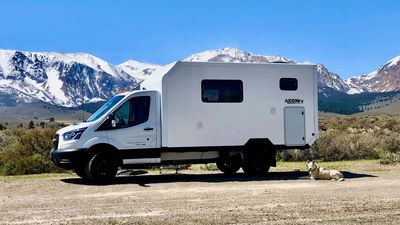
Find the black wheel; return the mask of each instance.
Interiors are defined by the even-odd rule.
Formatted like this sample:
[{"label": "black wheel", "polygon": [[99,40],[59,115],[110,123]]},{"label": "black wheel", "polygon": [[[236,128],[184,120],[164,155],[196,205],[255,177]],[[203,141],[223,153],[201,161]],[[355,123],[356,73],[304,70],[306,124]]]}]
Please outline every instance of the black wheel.
[{"label": "black wheel", "polygon": [[241,165],[242,158],[240,154],[237,155],[221,158],[217,160],[216,164],[218,169],[224,173],[230,175],[234,174],[240,169]]},{"label": "black wheel", "polygon": [[87,176],[89,180],[96,182],[108,182],[112,180],[116,175],[118,170],[118,166],[116,158],[112,154],[102,151],[104,152],[98,152],[92,155],[89,159],[86,165],[85,170]]},{"label": "black wheel", "polygon": [[77,175],[83,179],[87,179],[88,178],[86,173],[85,168],[77,168],[75,169],[74,170],[74,171]]},{"label": "black wheel", "polygon": [[244,165],[243,164],[242,168],[245,173],[245,174],[250,175],[266,175],[268,172],[270,167],[267,163],[263,164],[258,164],[252,163],[250,164],[248,163]]},{"label": "black wheel", "polygon": [[246,175],[265,175],[268,173],[270,166],[268,162],[268,159],[264,153],[260,151],[257,152],[247,153],[244,156],[242,168]]}]

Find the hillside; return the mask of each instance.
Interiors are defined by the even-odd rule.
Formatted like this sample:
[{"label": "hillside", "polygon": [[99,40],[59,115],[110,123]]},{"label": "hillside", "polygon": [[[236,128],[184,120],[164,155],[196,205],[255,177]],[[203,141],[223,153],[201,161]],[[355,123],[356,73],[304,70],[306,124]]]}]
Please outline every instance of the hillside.
[{"label": "hillside", "polygon": [[390,115],[400,115],[400,102],[398,101],[382,106],[379,106],[379,107],[364,111],[360,113],[355,114],[357,115],[381,115],[385,114]]},{"label": "hillside", "polygon": [[362,112],[364,110],[367,108],[373,108],[372,105],[379,104],[383,102],[390,102],[399,95],[399,92],[370,93],[366,92],[357,94],[349,95],[344,93],[336,92],[335,94],[327,97],[319,93],[319,111],[327,112],[331,112],[335,113],[348,115]]},{"label": "hillside", "polygon": [[7,123],[12,126],[22,123],[26,126],[29,121],[34,121],[35,124],[44,121],[49,121],[50,118],[54,118],[57,122],[77,122],[82,121],[82,118],[87,119],[91,113],[83,112],[85,111],[79,109],[56,106],[47,103],[42,102],[38,103],[27,103],[29,104],[21,103],[16,105],[12,107],[6,106],[0,106],[0,123],[4,125]]}]

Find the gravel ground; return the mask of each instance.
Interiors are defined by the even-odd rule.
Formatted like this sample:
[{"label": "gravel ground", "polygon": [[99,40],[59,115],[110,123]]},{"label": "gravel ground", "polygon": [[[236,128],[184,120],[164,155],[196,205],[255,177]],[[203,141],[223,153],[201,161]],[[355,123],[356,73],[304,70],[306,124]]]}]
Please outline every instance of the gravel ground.
[{"label": "gravel ground", "polygon": [[342,182],[330,181],[310,181],[306,172],[272,172],[266,177],[246,177],[242,174],[230,177],[215,173],[201,174],[188,174],[192,171],[182,171],[178,174],[127,176],[118,177],[112,185],[97,185],[86,183],[79,179],[68,175],[33,178],[0,178],[0,224],[400,224],[400,166],[381,166],[373,172],[353,171],[344,173],[346,180]]}]

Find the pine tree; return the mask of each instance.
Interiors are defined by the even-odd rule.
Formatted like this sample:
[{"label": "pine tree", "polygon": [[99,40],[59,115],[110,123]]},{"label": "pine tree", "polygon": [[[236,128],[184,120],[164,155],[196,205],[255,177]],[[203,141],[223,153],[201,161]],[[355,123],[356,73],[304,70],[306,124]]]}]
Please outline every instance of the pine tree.
[{"label": "pine tree", "polygon": [[30,121],[28,127],[29,129],[33,129],[35,126],[33,121]]}]

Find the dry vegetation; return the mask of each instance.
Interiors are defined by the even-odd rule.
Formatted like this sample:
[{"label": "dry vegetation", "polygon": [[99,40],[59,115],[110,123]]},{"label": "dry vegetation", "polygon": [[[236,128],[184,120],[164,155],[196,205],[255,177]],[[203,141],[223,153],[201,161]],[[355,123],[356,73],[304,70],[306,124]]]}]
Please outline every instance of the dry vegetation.
[{"label": "dry vegetation", "polygon": [[[400,162],[400,116],[382,116],[325,117],[320,119],[320,137],[310,150],[300,151],[301,150],[281,151],[277,154],[280,161],[304,161],[308,159],[313,159],[324,161],[356,160],[361,159],[379,159],[382,164],[394,164]],[[10,129],[0,131],[0,175],[33,174],[42,173],[57,172],[61,171],[49,160],[49,151],[52,147],[51,139],[58,127],[54,126],[49,128],[22,129],[24,128]],[[213,166],[207,165],[205,169]]]},{"label": "dry vegetation", "polygon": [[324,118],[320,119],[319,127],[320,129],[320,137],[310,150],[304,151],[283,151],[279,153],[279,159],[286,161],[297,161],[311,159],[318,159],[324,161],[354,160],[359,159],[381,159],[381,163],[385,164],[400,163],[400,116],[390,116],[382,115],[380,116],[360,116]]},{"label": "dry vegetation", "polygon": [[0,175],[33,174],[55,172],[60,172],[61,170],[56,167],[49,159],[49,152],[52,147],[52,138],[58,128],[54,127],[52,128],[39,128],[31,129],[19,128],[4,130],[0,136]]}]

